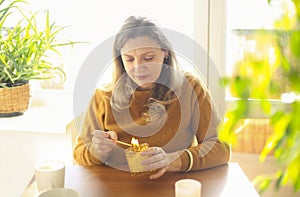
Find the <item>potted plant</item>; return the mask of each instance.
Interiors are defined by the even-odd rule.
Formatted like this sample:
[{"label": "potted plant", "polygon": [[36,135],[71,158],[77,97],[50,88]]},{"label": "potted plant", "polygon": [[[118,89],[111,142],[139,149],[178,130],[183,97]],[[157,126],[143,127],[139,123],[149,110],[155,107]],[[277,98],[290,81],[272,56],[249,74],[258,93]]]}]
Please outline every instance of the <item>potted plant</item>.
[{"label": "potted plant", "polygon": [[[29,81],[34,79],[41,80],[50,79],[59,76],[64,80],[65,78],[65,74],[62,68],[51,63],[50,58],[54,54],[59,56],[61,55],[58,50],[59,47],[67,45],[72,45],[75,43],[70,41],[62,43],[58,41],[58,35],[65,27],[58,26],[54,23],[50,23],[49,15],[49,11],[45,11],[45,22],[43,25],[37,24],[37,17],[38,13],[32,13],[22,8],[20,5],[26,3],[26,1],[20,0],[14,0],[4,7],[5,0],[0,0],[0,28],[1,32],[0,37],[0,116],[10,116],[23,114],[28,109],[30,96],[29,89]],[[5,26],[6,19],[10,17],[13,12],[18,12],[22,18],[12,27]],[[38,28],[44,26],[42,30]]]},{"label": "potted plant", "polygon": [[[246,40],[249,39],[257,44],[255,50],[249,51],[244,51],[244,58],[237,62],[236,66],[235,75],[222,80],[233,94],[238,98],[234,109],[228,111],[225,115],[225,121],[220,126],[220,136],[230,142],[236,139],[235,129],[240,120],[246,116],[251,109],[249,103],[253,98],[260,102],[261,109],[270,119],[271,124],[273,128],[273,132],[266,142],[265,146],[260,155],[262,162],[268,154],[272,154],[280,168],[276,173],[271,176],[256,179],[262,192],[267,189],[273,182],[277,190],[289,183],[293,186],[295,192],[300,191],[300,91],[300,0],[291,0],[290,2],[294,9],[287,9],[283,16],[274,24],[276,28],[271,30],[256,30],[238,31]],[[270,98],[277,99],[285,107],[276,108],[275,109]],[[288,99],[283,98],[288,94]],[[269,56],[270,52],[274,55]]]}]

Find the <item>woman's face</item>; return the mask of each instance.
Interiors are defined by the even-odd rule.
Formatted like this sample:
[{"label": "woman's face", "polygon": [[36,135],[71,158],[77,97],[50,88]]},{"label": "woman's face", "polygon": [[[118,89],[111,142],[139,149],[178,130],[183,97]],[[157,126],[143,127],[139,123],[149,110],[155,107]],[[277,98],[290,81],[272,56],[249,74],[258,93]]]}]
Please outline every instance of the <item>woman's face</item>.
[{"label": "woman's face", "polygon": [[159,78],[161,71],[164,59],[168,54],[168,52],[161,49],[159,45],[154,40],[147,36],[141,36],[143,37],[138,37],[134,39],[129,39],[121,50],[121,57],[126,71],[129,77],[139,86],[144,89],[152,89],[155,85],[155,81]]}]

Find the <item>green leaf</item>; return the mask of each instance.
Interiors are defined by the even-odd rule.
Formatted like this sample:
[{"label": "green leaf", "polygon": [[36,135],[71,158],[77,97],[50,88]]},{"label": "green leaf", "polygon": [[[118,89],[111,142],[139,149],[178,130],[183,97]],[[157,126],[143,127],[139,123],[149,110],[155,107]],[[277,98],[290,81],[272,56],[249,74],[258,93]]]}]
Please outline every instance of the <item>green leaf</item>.
[{"label": "green leaf", "polygon": [[271,179],[269,178],[265,178],[267,179],[264,179],[260,182],[259,187],[260,191],[259,191],[261,195],[268,187],[269,187],[271,183]]},{"label": "green leaf", "polygon": [[295,30],[297,31],[292,31],[290,36],[291,50],[295,56],[299,58],[300,60],[300,30]]},{"label": "green leaf", "polygon": [[266,115],[267,113],[268,115],[271,114],[271,107],[272,107],[270,102],[267,100],[265,99],[261,101],[261,106],[262,108]]},{"label": "green leaf", "polygon": [[271,119],[271,123],[274,124],[275,124],[284,116],[284,112],[282,111],[276,111],[278,112],[274,113]]},{"label": "green leaf", "polygon": [[283,183],[284,173],[282,171],[278,171],[276,174],[277,179],[275,185],[276,190],[278,191],[282,185]]},{"label": "green leaf", "polygon": [[46,19],[45,23],[46,25],[45,29],[46,39],[49,40],[51,31],[49,23],[49,12],[50,11],[46,10]]},{"label": "green leaf", "polygon": [[225,88],[226,87],[230,84],[230,77],[223,77],[219,80],[219,84],[223,87]]}]

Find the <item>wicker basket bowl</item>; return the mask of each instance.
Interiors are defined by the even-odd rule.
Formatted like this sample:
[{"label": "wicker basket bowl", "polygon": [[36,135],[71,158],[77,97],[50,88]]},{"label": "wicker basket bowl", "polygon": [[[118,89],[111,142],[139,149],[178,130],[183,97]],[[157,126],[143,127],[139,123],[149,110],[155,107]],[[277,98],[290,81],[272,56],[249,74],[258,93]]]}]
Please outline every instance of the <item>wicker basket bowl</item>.
[{"label": "wicker basket bowl", "polygon": [[29,107],[30,93],[29,83],[27,82],[28,83],[18,85],[18,86],[0,88],[0,117],[7,117],[19,115],[23,114],[28,108]]}]

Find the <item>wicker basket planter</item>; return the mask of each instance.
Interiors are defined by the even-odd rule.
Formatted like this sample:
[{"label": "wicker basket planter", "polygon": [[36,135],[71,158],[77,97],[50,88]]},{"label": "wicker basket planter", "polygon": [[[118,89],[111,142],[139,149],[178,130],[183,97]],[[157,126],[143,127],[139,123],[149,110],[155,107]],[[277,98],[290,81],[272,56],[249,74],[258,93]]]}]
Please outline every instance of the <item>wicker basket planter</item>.
[{"label": "wicker basket planter", "polygon": [[7,117],[19,115],[23,114],[28,108],[29,107],[30,93],[29,83],[27,82],[12,87],[8,87],[0,88],[0,117]]}]

